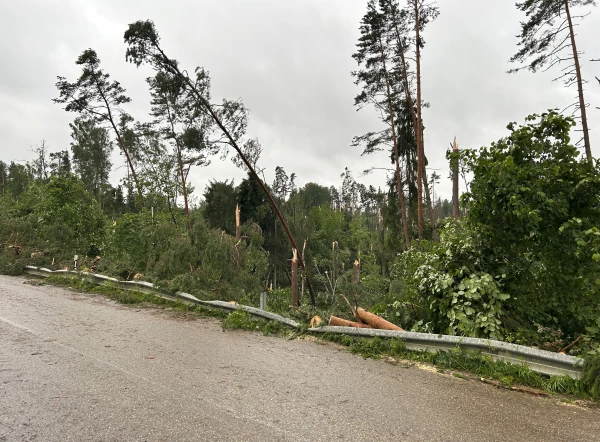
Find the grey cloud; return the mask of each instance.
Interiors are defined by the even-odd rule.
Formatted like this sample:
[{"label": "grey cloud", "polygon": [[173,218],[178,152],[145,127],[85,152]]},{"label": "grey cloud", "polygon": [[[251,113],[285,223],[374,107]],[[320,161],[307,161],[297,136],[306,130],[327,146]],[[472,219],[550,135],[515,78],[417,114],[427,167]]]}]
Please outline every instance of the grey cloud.
[{"label": "grey cloud", "polygon": [[[339,175],[347,165],[357,177],[368,166],[389,167],[387,153],[361,158],[359,149],[350,147],[351,137],[380,127],[374,112],[366,109],[357,113],[352,104],[357,91],[349,72],[357,68],[351,58],[358,36],[358,24],[365,10],[366,0],[239,0],[173,1],[169,2],[130,0],[79,1],[73,0],[4,2],[0,7],[1,56],[11,67],[0,73],[1,124],[0,160],[15,159],[44,136],[56,150],[69,145],[68,115],[50,101],[55,95],[54,85],[56,74],[76,78],[75,57],[88,46],[97,50],[107,72],[122,83],[134,100],[128,110],[139,120],[147,119],[149,97],[144,79],[152,72],[124,63],[123,33],[129,23],[139,19],[154,19],[167,52],[190,71],[200,64],[211,73],[214,99],[241,97],[251,111],[248,137],[259,137],[264,149],[261,167],[265,167],[269,181],[277,164],[297,174],[300,185],[308,181],[339,185]],[[432,106],[425,111],[426,151],[431,167],[445,178],[448,174],[445,152],[455,134],[461,147],[480,147],[506,135],[505,125],[511,121],[521,122],[527,114],[570,104],[574,91],[565,91],[560,84],[552,83],[553,74],[506,74],[508,59],[515,50],[520,17],[512,2],[457,0],[440,2],[441,16],[425,30],[427,44],[423,53],[423,95]],[[242,178],[244,174],[229,161],[221,162],[216,157],[210,167],[194,170],[193,179],[198,197],[209,179]],[[580,48],[600,56],[593,30],[600,21],[600,13],[594,12],[580,28]],[[587,100],[600,106],[600,88],[590,82]],[[383,187],[385,172],[379,172],[361,181]],[[586,61],[583,72],[591,79],[596,66]],[[449,185],[445,179],[438,191],[442,197],[449,195]],[[596,111],[590,108],[590,125],[595,129]],[[592,131],[592,150],[600,140]],[[113,179],[123,174],[123,169],[114,172]],[[116,167],[123,162],[116,156]]]}]

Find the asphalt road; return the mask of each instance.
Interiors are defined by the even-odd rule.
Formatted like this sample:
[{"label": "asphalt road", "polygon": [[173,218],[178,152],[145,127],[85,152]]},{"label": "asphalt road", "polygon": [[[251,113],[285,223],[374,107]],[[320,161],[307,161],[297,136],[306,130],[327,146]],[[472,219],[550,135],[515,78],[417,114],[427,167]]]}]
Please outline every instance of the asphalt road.
[{"label": "asphalt road", "polygon": [[218,320],[196,319],[170,311],[120,306],[101,296],[82,294],[54,287],[24,284],[25,279],[0,276],[0,441],[157,441],[280,440],[457,441],[600,441],[600,412],[560,404],[555,400],[500,390],[485,384],[355,356],[328,344],[266,337],[260,334],[238,331],[223,331]]}]

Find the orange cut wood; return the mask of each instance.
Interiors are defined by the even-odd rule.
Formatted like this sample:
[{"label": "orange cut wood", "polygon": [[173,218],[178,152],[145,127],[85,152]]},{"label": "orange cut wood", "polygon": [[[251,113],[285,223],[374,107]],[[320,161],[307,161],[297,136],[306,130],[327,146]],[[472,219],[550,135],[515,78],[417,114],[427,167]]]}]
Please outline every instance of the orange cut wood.
[{"label": "orange cut wood", "polygon": [[372,313],[368,312],[362,308],[358,308],[356,311],[357,316],[364,322],[374,328],[386,330],[405,331],[398,326]]},{"label": "orange cut wood", "polygon": [[329,325],[332,326],[352,327],[359,328],[371,328],[371,327],[365,324],[360,324],[360,323],[347,320],[338,317],[332,316],[331,316],[329,321]]}]

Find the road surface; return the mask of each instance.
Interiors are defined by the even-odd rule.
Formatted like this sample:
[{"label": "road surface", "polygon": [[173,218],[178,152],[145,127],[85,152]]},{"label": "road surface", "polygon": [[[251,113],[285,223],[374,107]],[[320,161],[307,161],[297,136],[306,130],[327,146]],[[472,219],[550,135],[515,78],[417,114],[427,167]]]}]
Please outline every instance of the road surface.
[{"label": "road surface", "polygon": [[158,309],[120,306],[101,296],[77,293],[56,287],[25,284],[25,279],[0,276],[0,441],[210,441],[229,440],[258,441],[301,440],[404,441],[585,441],[600,440],[600,412],[560,404],[555,400],[501,390],[487,385],[413,368],[407,368],[382,361],[366,360],[328,344],[268,337],[243,331],[223,331],[218,320],[197,318]]}]

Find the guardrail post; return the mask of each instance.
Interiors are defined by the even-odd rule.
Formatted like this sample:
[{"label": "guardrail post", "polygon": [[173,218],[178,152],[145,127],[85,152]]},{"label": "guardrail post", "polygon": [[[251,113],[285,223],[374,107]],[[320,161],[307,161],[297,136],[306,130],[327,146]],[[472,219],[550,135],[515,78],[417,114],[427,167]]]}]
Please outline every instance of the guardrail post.
[{"label": "guardrail post", "polygon": [[267,292],[265,291],[260,294],[260,309],[262,310],[266,310],[267,296]]}]

